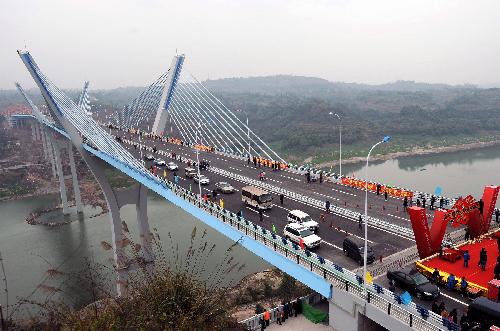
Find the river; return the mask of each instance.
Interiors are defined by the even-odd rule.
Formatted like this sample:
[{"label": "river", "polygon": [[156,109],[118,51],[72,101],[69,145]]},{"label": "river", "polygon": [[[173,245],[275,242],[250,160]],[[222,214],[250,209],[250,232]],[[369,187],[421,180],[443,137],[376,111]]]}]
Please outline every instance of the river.
[{"label": "river", "polygon": [[[47,270],[53,268],[69,274],[85,267],[84,259],[88,258],[95,262],[110,265],[111,251],[104,250],[101,241],[110,242],[111,234],[107,214],[90,219],[77,220],[67,225],[57,227],[35,226],[26,224],[25,219],[31,211],[41,208],[45,208],[57,202],[57,195],[50,195],[0,203],[0,250],[3,256],[7,275],[10,303],[16,302],[18,298],[25,298],[43,300],[53,289],[57,289],[56,297],[62,298],[78,306],[89,300],[80,294],[78,281],[67,276],[48,277]],[[453,197],[469,194],[479,198],[485,184],[500,184],[500,146],[476,150],[420,156],[407,157],[381,162],[372,162],[369,168],[369,179],[426,192],[434,192],[436,186],[441,186],[443,195]],[[148,213],[151,229],[157,228],[168,256],[172,259],[179,251],[179,259],[183,260],[189,248],[193,228],[198,229],[194,246],[201,245],[206,241],[210,244],[216,244],[216,248],[205,265],[211,266],[203,276],[209,282],[214,271],[224,259],[225,250],[231,245],[230,241],[172,204],[154,195],[148,197]],[[224,280],[223,285],[234,283],[246,275],[268,268],[268,264],[251,253],[237,246],[232,252],[232,256],[246,266],[240,272],[234,271]],[[122,209],[122,214],[132,233],[137,233],[134,206],[127,206]],[[343,169],[344,174],[354,174],[360,178],[364,178],[364,164],[344,164]],[[5,306],[6,296],[2,293],[0,297],[0,303]],[[87,207],[85,214],[89,215],[96,212]],[[208,231],[203,239],[201,237],[204,230]]]}]

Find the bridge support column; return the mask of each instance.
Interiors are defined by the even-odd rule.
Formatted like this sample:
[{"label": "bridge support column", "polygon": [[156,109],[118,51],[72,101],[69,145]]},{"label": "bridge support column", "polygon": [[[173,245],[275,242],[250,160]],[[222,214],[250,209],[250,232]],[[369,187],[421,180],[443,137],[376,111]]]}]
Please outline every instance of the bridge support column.
[{"label": "bridge support column", "polygon": [[329,303],[329,324],[336,330],[355,331],[359,330],[359,314],[364,311],[364,302],[353,295],[343,291],[335,291],[332,296],[332,298]]},{"label": "bridge support column", "polygon": [[41,126],[40,131],[40,138],[42,142],[43,149],[44,155],[45,160],[49,160],[48,152],[48,148],[46,139],[46,135],[44,130]]},{"label": "bridge support column", "polygon": [[33,121],[31,125],[32,136],[32,140],[35,141],[36,139],[36,131],[35,127],[36,123]]},{"label": "bridge support column", "polygon": [[35,125],[35,130],[36,140],[41,140],[40,125],[38,122]]},{"label": "bridge support column", "polygon": [[61,195],[62,207],[63,214],[69,214],[68,206],[67,193],[65,183],[63,170],[61,156],[61,147],[57,141],[53,141],[53,147],[55,158],[55,163],[57,174],[59,179],[60,195]]},{"label": "bridge support column", "polygon": [[50,133],[47,133],[45,130],[45,136],[47,148],[48,157],[51,164],[52,174],[53,178],[56,178],[55,159],[54,156],[54,148],[52,138],[50,135]]},{"label": "bridge support column", "polygon": [[68,141],[68,145],[67,147],[69,156],[69,160],[72,178],[72,182],[73,186],[75,202],[77,213],[83,213],[83,208],[79,186],[76,169],[74,159],[73,147],[71,141]]}]

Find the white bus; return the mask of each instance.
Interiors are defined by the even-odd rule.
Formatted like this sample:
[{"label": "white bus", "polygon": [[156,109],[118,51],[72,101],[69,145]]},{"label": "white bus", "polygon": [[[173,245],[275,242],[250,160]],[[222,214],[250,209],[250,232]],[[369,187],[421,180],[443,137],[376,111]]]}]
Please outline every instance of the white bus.
[{"label": "white bus", "polygon": [[242,201],[246,204],[255,207],[259,209],[271,209],[272,205],[273,196],[266,191],[262,189],[251,186],[247,186],[242,188],[241,193],[242,191]]}]

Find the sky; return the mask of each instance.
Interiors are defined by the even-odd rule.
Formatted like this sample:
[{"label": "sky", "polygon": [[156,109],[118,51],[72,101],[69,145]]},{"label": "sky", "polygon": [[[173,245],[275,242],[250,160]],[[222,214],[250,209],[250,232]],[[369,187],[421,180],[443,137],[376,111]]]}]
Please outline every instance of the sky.
[{"label": "sky", "polygon": [[203,1],[187,0],[0,0],[0,89],[12,89],[14,80],[28,87],[35,86],[15,50],[27,48],[48,77],[59,86],[65,88],[81,88],[83,80],[90,80],[92,88],[110,88],[148,85],[167,69],[176,52],[186,54],[185,69],[199,79],[287,74],[318,77],[333,81],[379,84],[399,80],[410,80],[433,83],[492,85],[500,83],[500,1],[496,0],[365,0],[207,0]]}]

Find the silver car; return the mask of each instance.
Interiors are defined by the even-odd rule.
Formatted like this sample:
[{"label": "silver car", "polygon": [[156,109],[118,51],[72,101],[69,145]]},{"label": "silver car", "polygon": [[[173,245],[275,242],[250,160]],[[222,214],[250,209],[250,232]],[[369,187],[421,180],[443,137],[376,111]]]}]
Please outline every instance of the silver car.
[{"label": "silver car", "polygon": [[235,190],[233,186],[226,182],[219,182],[215,184],[215,186],[217,191],[227,194],[229,193],[233,193]]}]

